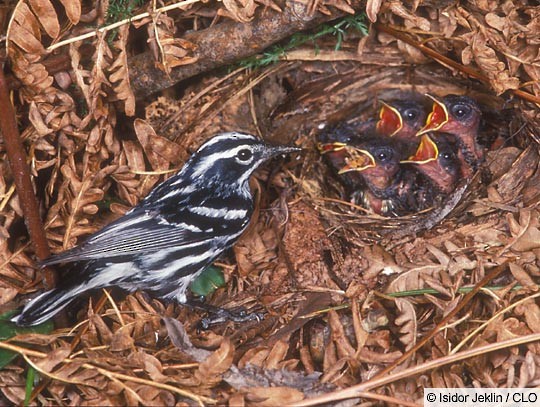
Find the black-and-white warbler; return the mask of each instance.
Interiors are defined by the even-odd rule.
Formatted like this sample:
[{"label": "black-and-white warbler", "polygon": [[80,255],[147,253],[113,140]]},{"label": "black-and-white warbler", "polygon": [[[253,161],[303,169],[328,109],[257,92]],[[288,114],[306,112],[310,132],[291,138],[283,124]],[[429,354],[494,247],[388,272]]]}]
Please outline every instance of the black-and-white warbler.
[{"label": "black-and-white warbler", "polygon": [[12,320],[22,326],[35,325],[48,320],[80,295],[88,291],[113,286],[117,286],[127,291],[144,290],[162,299],[173,299],[181,303],[186,302],[186,291],[190,283],[224,251],[232,246],[248,225],[253,209],[253,200],[249,185],[250,175],[265,161],[277,155],[299,151],[299,147],[269,146],[253,136],[232,132],[215,136],[200,147],[189,159],[179,173],[159,185],[143,200],[123,216],[88,238],[84,243],[44,261],[42,265],[68,264],[72,265],[57,287],[40,295],[28,303],[20,314]]}]

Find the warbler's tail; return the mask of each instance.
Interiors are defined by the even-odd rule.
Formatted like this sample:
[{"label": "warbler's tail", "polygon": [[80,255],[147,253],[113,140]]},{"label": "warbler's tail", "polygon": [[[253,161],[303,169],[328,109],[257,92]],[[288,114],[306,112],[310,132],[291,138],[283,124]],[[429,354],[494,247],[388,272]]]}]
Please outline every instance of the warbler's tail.
[{"label": "warbler's tail", "polygon": [[40,324],[50,319],[64,308],[75,299],[80,290],[76,290],[72,289],[68,290],[63,290],[58,288],[43,293],[26,304],[21,313],[17,316],[12,318],[11,320],[20,326],[31,326]]}]

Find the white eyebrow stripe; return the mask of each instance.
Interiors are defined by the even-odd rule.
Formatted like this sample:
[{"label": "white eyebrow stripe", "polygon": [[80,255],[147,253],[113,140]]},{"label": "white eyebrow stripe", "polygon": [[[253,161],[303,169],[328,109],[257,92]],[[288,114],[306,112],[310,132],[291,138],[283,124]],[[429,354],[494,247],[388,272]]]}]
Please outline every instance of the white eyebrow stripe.
[{"label": "white eyebrow stripe", "polygon": [[186,208],[191,212],[195,214],[213,218],[223,218],[227,220],[238,219],[247,216],[247,210],[243,209],[238,209],[216,208],[200,206],[194,206]]},{"label": "white eyebrow stripe", "polygon": [[240,140],[253,141],[257,140],[254,136],[247,134],[235,132],[226,132],[214,137],[210,139],[205,143],[204,142],[203,146],[208,147],[220,142],[223,140],[228,140],[233,139]]},{"label": "white eyebrow stripe", "polygon": [[224,159],[233,157],[237,155],[240,150],[248,149],[253,152],[253,145],[248,145],[244,144],[225,151],[219,151],[209,155],[203,158],[197,165],[193,173],[193,177],[198,177],[203,175],[208,169],[212,167],[215,162],[219,159]]}]

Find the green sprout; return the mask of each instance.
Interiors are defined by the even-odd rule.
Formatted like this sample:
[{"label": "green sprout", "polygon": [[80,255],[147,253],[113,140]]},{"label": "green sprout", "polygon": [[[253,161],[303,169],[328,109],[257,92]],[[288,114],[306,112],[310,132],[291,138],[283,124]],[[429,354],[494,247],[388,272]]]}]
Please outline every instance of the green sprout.
[{"label": "green sprout", "polygon": [[[128,19],[132,17],[135,10],[141,7],[145,2],[145,0],[111,0],[108,7],[106,19],[104,24],[109,25],[115,23],[122,20]],[[107,38],[108,43],[111,44],[116,38],[118,34],[118,30],[116,29],[111,31]]]},{"label": "green sprout", "polygon": [[364,12],[350,16],[347,16],[330,24],[323,24],[317,28],[315,32],[309,33],[297,33],[291,36],[288,42],[282,45],[274,45],[264,52],[260,54],[244,59],[239,62],[239,66],[250,68],[255,68],[267,66],[278,62],[287,52],[304,44],[311,42],[318,49],[315,41],[320,38],[329,35],[336,37],[336,44],[334,48],[336,51],[340,49],[343,43],[344,37],[349,30],[354,30],[359,32],[363,35],[367,35],[368,31]]},{"label": "green sprout", "polygon": [[122,20],[132,18],[134,10],[140,8],[145,2],[145,0],[112,0],[109,4],[107,11],[106,24],[111,24]]}]

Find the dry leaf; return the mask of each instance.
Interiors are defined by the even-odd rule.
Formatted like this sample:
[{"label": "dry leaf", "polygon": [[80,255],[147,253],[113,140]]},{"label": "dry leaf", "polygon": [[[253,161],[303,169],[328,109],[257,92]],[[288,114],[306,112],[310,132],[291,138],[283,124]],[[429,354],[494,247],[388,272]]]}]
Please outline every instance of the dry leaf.
[{"label": "dry leaf", "polygon": [[238,362],[238,368],[244,368],[248,366],[258,366],[262,367],[269,354],[270,350],[265,346],[257,346],[253,347],[246,352]]},{"label": "dry leaf", "polygon": [[182,323],[176,319],[164,317],[163,320],[167,329],[167,333],[172,342],[177,348],[191,356],[195,360],[198,362],[202,362],[210,357],[211,353],[204,349],[196,348],[192,343]]},{"label": "dry leaf", "polygon": [[[36,38],[31,31],[27,30],[33,26],[31,25],[27,27],[19,25],[19,22],[14,22],[11,27],[9,33],[9,41],[14,43],[24,51],[31,54],[41,54],[45,52],[45,50],[40,41],[40,39]],[[15,57],[15,50],[10,53]]]},{"label": "dry leaf", "polygon": [[48,353],[47,357],[43,359],[36,362],[36,366],[37,365],[46,372],[52,372],[54,368],[64,361],[70,354],[71,350],[69,347],[59,348]]},{"label": "dry leaf", "polygon": [[141,172],[145,171],[146,167],[144,158],[144,154],[140,145],[140,144],[135,141],[127,140],[122,142],[123,150],[122,150],[126,157],[127,162],[131,171],[134,172]]},{"label": "dry leaf", "polygon": [[477,64],[489,78],[490,82],[497,94],[500,94],[509,89],[516,89],[519,87],[520,83],[519,79],[510,75],[504,62],[500,61],[497,57],[496,53],[493,48],[489,46],[486,37],[481,33],[477,33],[472,36],[471,47],[471,51],[475,61]]},{"label": "dry leaf", "polygon": [[183,155],[184,149],[179,145],[171,141],[164,137],[157,135],[153,128],[145,121],[140,119],[135,119],[134,124],[134,128],[138,139],[144,150],[152,168],[156,171],[161,171],[169,169],[170,164],[177,165]]},{"label": "dry leaf", "polygon": [[251,402],[257,404],[255,405],[265,407],[284,406],[304,399],[304,395],[301,391],[287,387],[252,387],[247,390],[246,399]]},{"label": "dry leaf", "polygon": [[[57,14],[52,3],[48,0],[27,0],[36,17],[37,17],[46,33],[53,39],[57,38],[60,32],[60,27]],[[76,2],[79,0],[73,0]]]},{"label": "dry leaf", "polygon": [[161,13],[152,17],[152,21],[148,26],[148,31],[149,37],[148,41],[156,59],[158,60],[157,66],[165,72],[169,74],[173,67],[193,63],[198,59],[193,54],[196,49],[196,45],[186,40],[175,37],[176,26],[173,19],[165,13]]},{"label": "dry leaf", "polygon": [[510,243],[510,247],[515,250],[521,252],[526,252],[540,247],[540,230],[539,213],[535,210],[521,210],[519,217],[519,222],[516,222],[512,216],[508,216],[509,226],[514,237],[513,241]]},{"label": "dry leaf", "polygon": [[431,31],[431,25],[430,21],[414,13],[412,13],[405,7],[403,3],[396,1],[392,1],[388,3],[388,6],[393,13],[405,20],[407,26],[412,27],[417,27],[425,31]]},{"label": "dry leaf", "polygon": [[286,356],[289,349],[289,343],[283,340],[278,340],[271,349],[265,362],[265,367],[268,369],[277,369],[280,367],[280,363],[283,362]]},{"label": "dry leaf", "polygon": [[66,14],[72,24],[75,25],[79,22],[81,15],[81,4],[79,0],[60,0],[65,9]]},{"label": "dry leaf", "polygon": [[124,326],[114,332],[111,339],[110,350],[113,352],[118,352],[133,349],[134,347],[134,340],[132,336],[132,332],[133,326]]},{"label": "dry leaf", "polygon": [[235,351],[232,343],[229,338],[224,337],[219,348],[214,352],[205,360],[199,364],[198,370],[194,373],[195,377],[200,381],[201,385],[210,385],[215,382],[221,380],[221,375],[223,374],[231,367]]},{"label": "dry leaf", "polygon": [[510,263],[509,266],[511,272],[515,279],[524,287],[529,290],[536,293],[539,289],[539,287],[529,274],[522,267],[515,263]]},{"label": "dry leaf", "polygon": [[151,355],[145,353],[143,354],[144,362],[144,368],[151,378],[153,380],[157,382],[164,383],[170,379],[165,375],[163,373],[163,367],[160,361],[155,357]]},{"label": "dry leaf", "polygon": [[519,312],[521,312],[524,314],[526,323],[530,330],[534,333],[540,333],[540,308],[537,303],[532,300],[530,300],[520,306]]},{"label": "dry leaf", "polygon": [[388,286],[388,292],[397,292],[413,290],[424,288],[425,276],[435,276],[447,268],[442,265],[437,265],[433,264],[433,265],[418,266],[405,271],[396,277]]},{"label": "dry leaf", "polygon": [[228,12],[228,15],[232,18],[240,22],[248,22],[253,19],[255,10],[257,6],[253,0],[222,0],[223,4]]},{"label": "dry leaf", "polygon": [[30,35],[36,40],[41,43],[41,28],[39,23],[36,17],[25,2],[19,2],[14,12],[13,17],[13,22],[18,23],[19,27],[14,26],[10,27],[8,34],[9,35],[13,32],[15,32],[19,29],[23,29],[31,33]]},{"label": "dry leaf", "polygon": [[418,327],[416,313],[414,307],[411,302],[403,298],[396,298],[395,300],[396,306],[400,313],[398,317],[394,320],[395,324],[400,327],[399,332],[403,335],[400,335],[400,340],[405,346],[407,350],[411,349],[416,343]]},{"label": "dry leaf", "polygon": [[127,116],[133,116],[135,113],[135,96],[130,86],[128,61],[126,47],[129,31],[129,25],[123,25],[118,30],[118,40],[114,42],[114,46],[119,52],[114,61],[108,69],[110,72],[109,80],[113,85],[113,89],[118,99],[124,101],[124,110]]},{"label": "dry leaf", "polygon": [[377,21],[377,15],[379,12],[382,4],[382,0],[368,0],[366,3],[366,14],[371,22],[374,23]]},{"label": "dry leaf", "polygon": [[356,352],[350,341],[345,333],[345,329],[336,311],[330,310],[328,314],[328,319],[329,325],[331,329],[331,336],[332,340],[335,344],[338,357],[341,358],[353,358]]},{"label": "dry leaf", "polygon": [[36,131],[40,136],[44,136],[53,132],[53,129],[49,128],[44,121],[43,118],[36,105],[34,101],[30,105],[28,117],[30,121],[34,127]]}]

